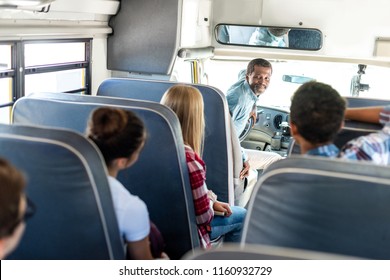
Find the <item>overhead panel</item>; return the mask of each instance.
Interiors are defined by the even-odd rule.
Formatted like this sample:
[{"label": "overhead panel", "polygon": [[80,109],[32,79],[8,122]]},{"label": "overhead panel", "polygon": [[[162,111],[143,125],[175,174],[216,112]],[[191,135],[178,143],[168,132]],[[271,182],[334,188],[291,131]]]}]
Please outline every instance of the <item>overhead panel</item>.
[{"label": "overhead panel", "polygon": [[174,60],[177,54],[180,28],[178,23],[181,16],[181,12],[182,0],[145,0],[141,1],[133,0],[121,1],[121,5],[118,14],[112,17],[109,24],[113,30],[113,34],[108,37],[107,54],[108,52],[108,69],[113,70],[140,73],[162,74],[166,75],[171,73]]}]

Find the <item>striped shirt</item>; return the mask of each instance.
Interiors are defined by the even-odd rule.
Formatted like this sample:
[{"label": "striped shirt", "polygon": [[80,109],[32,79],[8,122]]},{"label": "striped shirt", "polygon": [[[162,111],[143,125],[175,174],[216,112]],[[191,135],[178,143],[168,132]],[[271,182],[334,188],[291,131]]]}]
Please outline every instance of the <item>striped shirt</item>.
[{"label": "striped shirt", "polygon": [[211,229],[210,223],[213,218],[214,213],[208,195],[208,191],[206,183],[206,167],[204,161],[195,153],[191,147],[185,145],[186,162],[188,167],[192,193],[195,211],[196,218],[196,222],[198,227],[198,233],[200,240],[200,242],[203,248],[211,248],[209,233]]}]

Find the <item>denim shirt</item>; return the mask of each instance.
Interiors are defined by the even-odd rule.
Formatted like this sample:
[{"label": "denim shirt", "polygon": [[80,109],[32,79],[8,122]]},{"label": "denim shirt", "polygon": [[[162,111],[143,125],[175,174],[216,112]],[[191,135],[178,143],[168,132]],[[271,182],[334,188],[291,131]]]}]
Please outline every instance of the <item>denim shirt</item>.
[{"label": "denim shirt", "polygon": [[315,148],[310,150],[306,152],[306,155],[309,155],[327,157],[334,158],[338,156],[339,152],[339,149],[333,144],[328,144],[330,145],[326,145]]},{"label": "denim shirt", "polygon": [[239,80],[228,89],[226,96],[230,114],[231,114],[234,124],[237,136],[239,137],[243,131],[246,125],[253,107],[257,100],[257,96],[254,94],[246,80],[246,72],[242,71],[239,76]]},{"label": "denim shirt", "polygon": [[284,36],[279,37],[275,36],[269,32],[267,28],[256,28],[256,29],[251,36],[249,43],[251,45],[269,46],[280,47],[287,47]]}]

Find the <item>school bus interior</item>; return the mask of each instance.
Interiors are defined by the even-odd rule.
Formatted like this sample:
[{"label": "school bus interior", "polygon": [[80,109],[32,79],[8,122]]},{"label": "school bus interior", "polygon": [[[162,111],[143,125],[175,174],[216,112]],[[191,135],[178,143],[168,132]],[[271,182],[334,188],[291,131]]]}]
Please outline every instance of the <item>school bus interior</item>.
[{"label": "school bus interior", "polygon": [[[143,120],[148,130],[148,139],[138,160],[132,168],[121,171],[118,177],[132,194],[138,195],[148,206],[150,218],[158,227],[164,236],[166,244],[166,252],[174,259],[178,259],[185,253],[199,246],[193,205],[191,203],[191,190],[188,173],[186,167],[183,140],[181,136],[180,125],[177,118],[172,111],[156,103],[125,99],[62,94],[39,93],[20,99],[15,103],[13,113],[13,124],[38,125],[71,129],[80,133],[85,133],[88,117],[95,108],[102,106],[111,106],[120,107],[137,113]],[[34,190],[34,184],[29,189]],[[181,227],[175,227],[178,222]],[[68,117],[70,111],[72,116]],[[167,168],[162,168],[162,164]],[[170,218],[175,215],[175,219]]]},{"label": "school bus interior", "polygon": [[[186,173],[183,146],[178,120],[169,109],[158,103],[162,95],[171,84],[183,83],[197,86],[205,100],[206,127],[205,158],[210,176],[208,180],[210,188],[214,188],[222,200],[234,204],[240,203],[251,211],[246,223],[244,242],[288,246],[326,252],[325,247],[316,247],[295,243],[294,234],[282,236],[279,240],[255,239],[259,234],[255,229],[268,230],[259,226],[259,215],[269,222],[267,211],[260,202],[274,203],[282,221],[288,215],[279,208],[278,199],[284,200],[291,194],[284,186],[298,186],[294,178],[301,176],[310,179],[299,181],[306,185],[321,181],[321,192],[327,193],[327,181],[343,186],[342,201],[335,196],[326,198],[334,218],[353,208],[357,211],[344,214],[346,224],[351,214],[362,215],[362,220],[372,222],[375,215],[380,216],[379,223],[371,226],[378,233],[389,234],[384,215],[389,199],[387,177],[388,167],[380,167],[380,182],[375,182],[376,168],[358,164],[345,168],[345,163],[336,163],[342,172],[337,172],[319,159],[317,176],[303,170],[312,170],[306,160],[298,174],[291,176],[284,164],[294,167],[299,161],[287,161],[280,166],[285,174],[281,178],[266,172],[263,179],[253,183],[253,194],[238,202],[234,189],[243,182],[238,182],[237,146],[232,139],[232,130],[225,94],[251,59],[259,57],[269,60],[272,64],[273,71],[269,88],[257,101],[256,120],[248,120],[246,131],[240,138],[242,147],[264,151],[272,151],[287,157],[300,152],[289,132],[289,119],[291,96],[302,83],[312,80],[328,83],[346,98],[350,107],[387,105],[390,99],[389,88],[390,66],[390,1],[343,0],[339,1],[321,0],[121,0],[54,0],[28,1],[0,0],[0,122],[7,126],[23,125],[61,127],[83,133],[89,112],[98,106],[116,106],[134,110],[141,115],[152,135],[164,135],[162,139],[150,137],[137,164],[119,178],[147,202],[151,215],[166,236],[169,256],[178,260],[187,252],[199,247],[188,179]],[[347,234],[353,244],[327,253],[367,258],[390,258],[383,240],[372,232],[363,232],[359,237],[344,228],[332,237],[336,239]],[[341,146],[349,139],[381,129],[381,126],[345,120],[345,128],[340,132],[336,145]],[[284,29],[291,32],[279,46],[250,42],[254,31],[265,32],[271,29]],[[349,202],[358,168],[364,170],[364,178],[359,178],[359,193],[368,195],[371,204],[383,207],[382,216],[377,207],[369,211],[361,207],[366,201],[360,197]],[[69,256],[60,254],[36,255],[28,254],[26,258],[83,258],[86,254]],[[26,241],[37,235],[38,226],[32,221],[27,224]],[[0,156],[13,156],[6,150],[13,145],[0,143]],[[311,195],[320,202],[321,194],[307,190],[302,187],[300,195]],[[104,250],[100,258],[122,258],[113,255]],[[276,224],[269,224],[273,232],[283,232]],[[18,139],[18,132],[11,129],[7,133]],[[373,184],[377,192],[370,192],[365,185]],[[38,171],[29,172],[34,184],[36,178]],[[362,222],[354,220],[353,227],[357,231]],[[320,214],[317,208],[302,208]],[[102,222],[92,210],[97,225]],[[313,228],[313,236],[324,228]],[[44,200],[39,199],[43,209],[47,206]],[[163,160],[152,160],[157,153]],[[312,221],[301,219],[310,227]],[[35,193],[32,185],[26,192]],[[20,159],[15,163],[24,167]],[[345,208],[339,208],[340,204],[345,202]],[[34,159],[30,158],[30,164],[35,165]],[[156,182],[163,184],[163,191]],[[161,198],[166,199],[161,207]],[[288,220],[292,224],[301,222]]]}]

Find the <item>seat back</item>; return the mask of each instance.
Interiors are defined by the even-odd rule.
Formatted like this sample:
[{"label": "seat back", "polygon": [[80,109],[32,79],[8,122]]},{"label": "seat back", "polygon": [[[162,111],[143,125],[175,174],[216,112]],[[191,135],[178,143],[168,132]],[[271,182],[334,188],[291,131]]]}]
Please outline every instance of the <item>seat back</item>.
[{"label": "seat back", "polygon": [[241,246],[238,244],[231,243],[220,247],[209,250],[202,250],[198,249],[184,256],[183,259],[188,260],[334,260],[357,259],[349,256],[319,252],[296,249],[262,245],[256,244],[252,244]]},{"label": "seat back", "polygon": [[36,204],[37,210],[35,214],[27,223],[25,232],[17,249],[10,255],[9,259],[67,260],[80,259],[125,259],[124,246],[120,236],[113,206],[107,178],[107,171],[102,156],[94,144],[78,133],[71,131],[47,128],[0,124],[0,156],[5,158],[25,173],[27,180],[26,192],[29,198]]},{"label": "seat back", "polygon": [[155,223],[161,232],[166,242],[166,253],[173,259],[178,259],[186,252],[199,246],[191,189],[185,157],[184,146],[179,122],[175,114],[168,108],[158,103],[126,99],[78,95],[42,93],[19,99],[15,104],[13,111],[13,123],[24,123],[51,126],[64,127],[81,132],[85,131],[88,119],[92,111],[98,107],[105,106],[111,106],[118,107],[135,112],[143,121],[147,130],[147,140],[137,162],[130,168],[123,170],[119,173],[118,178],[131,193],[138,196],[147,204],[151,220]]},{"label": "seat back", "polygon": [[[337,135],[333,143],[340,149],[348,142],[353,139],[375,132],[382,127],[378,124],[379,125],[372,124],[368,124],[364,125],[363,123],[355,122],[348,122],[348,126],[342,128]],[[290,156],[294,154],[300,154],[300,147],[292,137],[287,151],[287,155]],[[364,127],[357,127],[362,125]]]},{"label": "seat back", "polygon": [[[209,86],[197,84],[189,84],[199,89],[202,94],[204,101],[204,109],[206,126],[205,131],[205,139],[203,155],[202,157],[207,166],[207,186],[217,194],[219,200],[234,204],[233,164],[233,160],[241,161],[241,169],[242,167],[242,161],[241,156],[237,159],[233,159],[232,155],[231,136],[231,131],[229,119],[230,117],[225,96],[222,92],[215,88]],[[167,89],[179,83],[174,82],[131,79],[112,78],[104,81],[99,87],[97,93],[98,96],[110,96],[159,102]]]},{"label": "seat back", "polygon": [[244,225],[242,240],[243,244],[251,243],[294,248],[360,257],[371,259],[390,259],[390,222],[387,214],[390,210],[390,167],[373,165],[368,163],[345,161],[320,157],[296,156],[279,161],[270,166],[258,181],[249,204],[247,216]]},{"label": "seat back", "polygon": [[360,97],[354,97],[349,96],[345,97],[346,100],[349,108],[363,107],[372,106],[384,106],[388,105],[388,100],[382,99],[377,99]]}]

